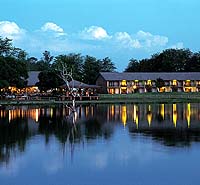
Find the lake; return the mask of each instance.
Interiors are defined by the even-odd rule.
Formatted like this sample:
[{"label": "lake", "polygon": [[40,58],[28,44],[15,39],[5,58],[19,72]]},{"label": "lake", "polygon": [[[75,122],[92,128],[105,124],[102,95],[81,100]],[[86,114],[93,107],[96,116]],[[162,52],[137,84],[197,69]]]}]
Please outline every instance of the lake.
[{"label": "lake", "polygon": [[78,106],[75,113],[71,112],[68,107],[63,105],[57,106],[14,106],[0,107],[0,185],[112,185],[167,185],[171,184],[176,185],[199,185],[200,153],[200,104],[194,103],[154,104],[136,104],[102,104],[82,105]]}]

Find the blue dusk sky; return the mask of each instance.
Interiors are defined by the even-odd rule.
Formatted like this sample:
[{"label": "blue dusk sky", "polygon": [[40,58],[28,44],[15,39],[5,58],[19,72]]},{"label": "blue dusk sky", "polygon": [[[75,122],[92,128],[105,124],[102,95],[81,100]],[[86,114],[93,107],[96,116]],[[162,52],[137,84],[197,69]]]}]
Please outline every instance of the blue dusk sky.
[{"label": "blue dusk sky", "polygon": [[115,64],[118,71],[123,71],[128,64],[131,58],[140,59],[149,57],[153,54],[168,48],[188,48],[195,52],[200,51],[200,39],[199,35],[200,31],[200,26],[199,22],[200,14],[200,1],[198,0],[112,0],[47,0],[1,0],[0,23],[0,36],[12,38],[14,46],[19,47],[27,51],[30,57],[34,56],[38,58],[42,58],[42,53],[46,50],[50,51],[52,55],[75,53],[80,53],[83,55],[91,55],[99,58],[110,57]]}]

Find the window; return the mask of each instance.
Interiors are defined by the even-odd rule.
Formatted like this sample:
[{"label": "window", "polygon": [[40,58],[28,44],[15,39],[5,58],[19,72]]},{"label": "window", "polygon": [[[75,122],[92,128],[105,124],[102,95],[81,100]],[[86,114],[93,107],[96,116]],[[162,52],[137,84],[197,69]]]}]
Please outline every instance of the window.
[{"label": "window", "polygon": [[177,84],[177,80],[173,80],[172,83],[172,85],[176,86]]},{"label": "window", "polygon": [[151,85],[150,86],[152,85],[152,81],[151,80],[147,80],[147,85]]},{"label": "window", "polygon": [[135,80],[134,82],[136,83],[134,83],[137,87],[139,84],[139,80]]},{"label": "window", "polygon": [[114,86],[119,86],[119,82],[117,80],[115,83],[114,81]]},{"label": "window", "polygon": [[185,86],[191,86],[191,81],[190,80],[186,80],[185,82]]},{"label": "window", "polygon": [[116,86],[114,87],[119,86],[119,82],[117,81],[109,81],[109,86],[111,87],[113,87]]},{"label": "window", "polygon": [[109,81],[109,86],[112,86],[110,87],[114,86],[114,82],[113,81]]},{"label": "window", "polygon": [[109,94],[114,94],[114,89],[112,88],[113,89],[109,89]]},{"label": "window", "polygon": [[122,80],[121,85],[122,86],[127,86],[126,80]]}]

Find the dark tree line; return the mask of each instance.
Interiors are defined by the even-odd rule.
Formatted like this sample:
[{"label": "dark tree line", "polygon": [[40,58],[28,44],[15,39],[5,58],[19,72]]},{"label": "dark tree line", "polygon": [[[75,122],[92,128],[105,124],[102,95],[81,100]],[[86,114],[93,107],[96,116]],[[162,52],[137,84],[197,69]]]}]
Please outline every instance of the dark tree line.
[{"label": "dark tree line", "polygon": [[[101,72],[113,72],[116,68],[114,64],[111,60],[111,59],[107,57],[103,59],[97,59],[94,57],[86,55],[87,56],[83,56],[80,54],[71,53],[67,55],[61,55],[57,56],[50,61],[48,62],[40,61],[36,61],[30,65],[30,63],[29,62],[30,67],[34,68],[35,69],[38,64],[40,64],[38,69],[37,70],[41,69],[41,73],[39,75],[39,83],[37,84],[40,89],[44,91],[49,90],[47,89],[54,88],[60,86],[64,83],[59,77],[58,72],[57,70],[59,65],[65,64],[67,67],[67,71],[72,73],[73,79],[89,84],[95,84],[95,82],[96,78],[100,71]],[[40,66],[44,66],[43,70]]]},{"label": "dark tree line", "polygon": [[[59,77],[57,69],[59,65],[66,64],[68,72],[72,72],[73,76],[73,79],[89,84],[95,84],[96,76],[101,72],[114,72],[116,69],[115,65],[109,57],[98,59],[92,56],[87,55],[85,56],[76,53],[64,54],[56,56],[52,56],[49,51],[44,51],[40,60],[34,57],[28,57],[27,53],[23,50],[12,45],[12,40],[5,38],[0,38],[0,88],[4,88],[10,86],[15,86],[19,88],[27,86],[28,71],[40,71],[39,78],[39,83],[37,84],[41,90],[45,91],[49,89],[58,87],[64,83]],[[130,60],[128,65],[125,70],[125,72],[191,72],[200,71],[200,52],[194,53],[188,49],[167,49],[160,53],[155,54],[150,57],[152,58],[139,60],[133,59]]]},{"label": "dark tree line", "polygon": [[0,37],[0,89],[9,87],[10,86],[15,86],[19,88],[25,87],[27,85],[28,71],[40,71],[39,77],[39,83],[37,84],[41,90],[45,91],[49,89],[59,87],[63,82],[59,77],[57,69],[58,65],[62,64],[66,64],[67,70],[72,72],[74,79],[83,82],[90,84],[95,84],[95,79],[99,72],[107,71],[112,72],[116,69],[114,64],[111,59],[107,57],[103,59],[97,59],[91,56],[83,56],[80,54],[71,53],[66,55],[52,56],[49,51],[45,51],[42,56],[42,58],[38,60],[36,57],[28,57],[27,53],[23,50],[19,48],[14,47],[11,39],[5,38]]},{"label": "dark tree line", "polygon": [[144,59],[140,60],[132,59],[130,60],[128,65],[125,70],[125,72],[195,72],[200,71],[200,53],[194,53],[192,52],[188,49],[167,49],[160,53],[155,54],[149,59]]},{"label": "dark tree line", "polygon": [[26,86],[27,82],[28,74],[27,68],[26,57],[27,56],[26,52],[19,48],[13,47],[12,44],[11,40],[7,38],[3,39],[0,36],[0,88],[2,88],[10,86],[22,87]]}]

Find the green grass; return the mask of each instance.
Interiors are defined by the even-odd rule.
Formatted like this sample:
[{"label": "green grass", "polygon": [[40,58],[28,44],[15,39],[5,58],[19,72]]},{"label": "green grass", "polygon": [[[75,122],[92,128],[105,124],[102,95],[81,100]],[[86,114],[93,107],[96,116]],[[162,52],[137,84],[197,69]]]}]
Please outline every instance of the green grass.
[{"label": "green grass", "polygon": [[116,94],[112,95],[108,94],[101,94],[99,100],[103,101],[107,100],[118,101],[123,101],[127,102],[131,101],[138,102],[186,102],[190,101],[191,102],[200,102],[200,93],[196,92],[194,93],[186,93],[179,92],[175,92],[171,93],[144,93],[126,94]]}]

